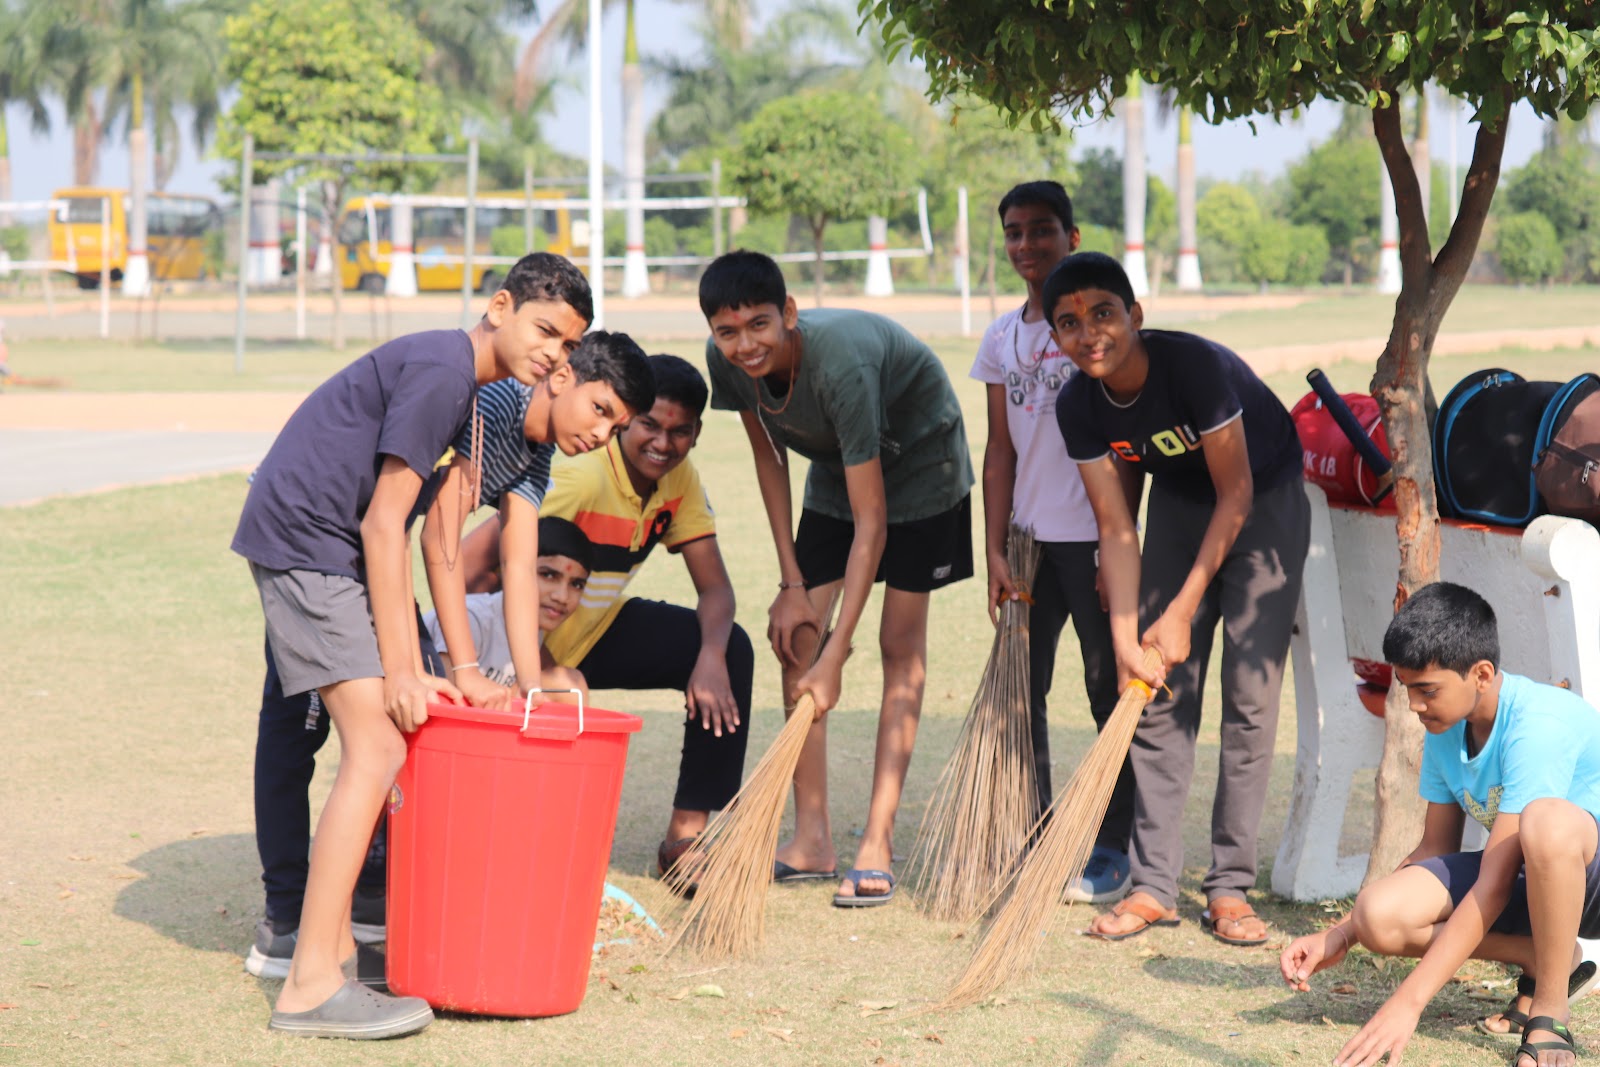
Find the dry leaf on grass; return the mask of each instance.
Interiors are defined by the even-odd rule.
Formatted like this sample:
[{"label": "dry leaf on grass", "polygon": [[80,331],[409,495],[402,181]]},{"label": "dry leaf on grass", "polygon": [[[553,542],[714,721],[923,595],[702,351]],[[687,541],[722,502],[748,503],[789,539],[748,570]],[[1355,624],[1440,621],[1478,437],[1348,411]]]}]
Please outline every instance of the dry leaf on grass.
[{"label": "dry leaf on grass", "polygon": [[670,1001],[680,1001],[686,999],[690,993],[689,987],[684,987],[664,998]]},{"label": "dry leaf on grass", "polygon": [[725,998],[727,993],[718,985],[714,984],[705,984],[698,987],[694,990],[695,997],[702,997]]},{"label": "dry leaf on grass", "polygon": [[924,1035],[924,1040],[941,1045],[945,1044],[945,1042],[941,1035],[935,1032],[930,1032]]},{"label": "dry leaf on grass", "polygon": [[729,1039],[736,1040],[745,1038],[748,1034],[748,1029],[744,1028],[738,1028],[730,1031],[728,1035]]},{"label": "dry leaf on grass", "polygon": [[1483,1002],[1499,1003],[1504,997],[1504,993],[1487,990],[1477,989],[1467,991],[1466,996],[1470,999]]},{"label": "dry leaf on grass", "polygon": [[1337,1025],[1333,1020],[1324,1014],[1321,1018],[1321,1020],[1326,1026],[1333,1027]]},{"label": "dry leaf on grass", "polygon": [[861,1008],[861,1017],[867,1017],[877,1015],[888,1011],[898,1006],[898,1001],[861,1000],[856,1002],[857,1006]]},{"label": "dry leaf on grass", "polygon": [[764,1032],[785,1043],[794,1043],[794,1029],[785,1029],[767,1026],[762,1027]]},{"label": "dry leaf on grass", "polygon": [[1345,996],[1357,994],[1358,990],[1357,986],[1353,983],[1349,982],[1340,982],[1331,987],[1330,992],[1335,995]]}]

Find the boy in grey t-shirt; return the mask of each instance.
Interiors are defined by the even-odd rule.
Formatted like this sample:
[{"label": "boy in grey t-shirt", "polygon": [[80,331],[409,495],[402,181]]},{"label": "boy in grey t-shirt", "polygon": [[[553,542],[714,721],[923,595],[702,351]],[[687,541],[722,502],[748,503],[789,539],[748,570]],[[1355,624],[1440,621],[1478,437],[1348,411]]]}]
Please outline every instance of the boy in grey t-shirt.
[{"label": "boy in grey t-shirt", "polygon": [[[835,858],[826,803],[825,715],[839,700],[843,662],[874,582],[886,582],[880,635],[884,680],[871,803],[860,849],[833,902],[840,907],[880,906],[893,897],[892,829],[920,714],[925,673],[928,593],[972,574],[970,489],[974,481],[959,404],[939,358],[901,326],[877,314],[840,310],[798,311],[775,261],[758,253],[739,250],[716,259],[700,280],[700,303],[713,333],[706,352],[714,408],[738,411],[745,425],[780,565],[779,593],[769,612],[773,647],[783,666],[787,701],[809,692],[819,717],[796,770],[796,835],[777,849],[776,878],[833,877]],[[797,533],[785,457],[790,449],[811,460]],[[821,626],[820,613],[837,592],[841,607],[834,637],[810,669],[804,667]]]}]

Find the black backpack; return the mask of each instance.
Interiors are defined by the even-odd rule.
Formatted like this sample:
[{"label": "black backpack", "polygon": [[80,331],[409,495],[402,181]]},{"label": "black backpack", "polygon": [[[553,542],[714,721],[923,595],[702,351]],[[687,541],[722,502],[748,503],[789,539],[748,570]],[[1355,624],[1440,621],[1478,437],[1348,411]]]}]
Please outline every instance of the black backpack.
[{"label": "black backpack", "polygon": [[1600,388],[1600,378],[1588,373],[1567,382],[1529,382],[1517,373],[1494,367],[1469,376],[1453,387],[1440,405],[1433,433],[1435,469],[1441,515],[1499,525],[1525,526],[1546,509],[1538,491],[1535,469],[1578,401]]}]

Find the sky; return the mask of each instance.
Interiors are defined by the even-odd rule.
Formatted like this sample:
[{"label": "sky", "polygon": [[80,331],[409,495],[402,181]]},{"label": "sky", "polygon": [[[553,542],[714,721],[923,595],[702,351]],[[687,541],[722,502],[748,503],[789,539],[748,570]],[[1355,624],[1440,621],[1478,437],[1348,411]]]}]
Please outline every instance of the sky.
[{"label": "sky", "polygon": [[[1197,170],[1203,178],[1234,179],[1252,171],[1274,176],[1330,134],[1338,122],[1338,107],[1331,104],[1315,104],[1294,121],[1257,120],[1254,131],[1242,120],[1214,126],[1196,122],[1193,131]],[[51,132],[41,137],[31,130],[23,108],[13,105],[6,111],[10,131],[14,194],[19,199],[43,199],[72,180],[71,132],[56,108]],[[699,49],[688,5],[667,0],[639,0],[639,35],[645,55],[693,58]],[[588,152],[587,73],[583,54],[566,61],[553,119],[546,120],[547,137],[557,147],[576,156]],[[605,160],[615,168],[621,163],[620,85],[622,13],[617,7],[604,18],[604,54]],[[217,176],[226,165],[215,159],[197,159],[192,144],[187,142],[170,190],[217,194]],[[1503,166],[1507,171],[1523,164],[1539,148],[1543,123],[1524,106],[1514,111]],[[1150,118],[1145,139],[1151,172],[1175,182],[1176,123],[1159,124]],[[1122,130],[1113,119],[1077,129],[1074,140],[1079,147],[1109,147],[1121,154]],[[108,143],[102,148],[99,178],[105,185],[127,185],[128,159],[125,146]],[[1445,106],[1436,103],[1431,122],[1432,156],[1444,164],[1449,160],[1451,117]],[[1460,173],[1464,174],[1475,132],[1464,106],[1455,117]],[[666,85],[646,79],[646,115],[659,108],[666,97]]]}]

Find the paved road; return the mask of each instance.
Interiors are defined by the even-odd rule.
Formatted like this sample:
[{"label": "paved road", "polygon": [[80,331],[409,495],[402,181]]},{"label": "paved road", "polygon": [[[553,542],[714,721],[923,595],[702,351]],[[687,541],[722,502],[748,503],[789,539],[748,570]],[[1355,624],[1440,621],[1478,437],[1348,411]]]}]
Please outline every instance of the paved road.
[{"label": "paved road", "polygon": [[122,486],[172,480],[233,469],[247,469],[259,461],[276,435],[272,432],[184,432],[131,430],[86,432],[76,430],[0,429],[0,507],[29,503],[47,497],[96,491]]}]

